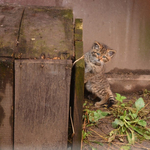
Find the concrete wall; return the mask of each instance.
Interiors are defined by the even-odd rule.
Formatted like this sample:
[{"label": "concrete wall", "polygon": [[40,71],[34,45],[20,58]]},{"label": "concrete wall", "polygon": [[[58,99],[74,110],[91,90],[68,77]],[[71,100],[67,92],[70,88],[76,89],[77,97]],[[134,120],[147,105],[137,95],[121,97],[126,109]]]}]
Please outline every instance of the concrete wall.
[{"label": "concrete wall", "polygon": [[149,43],[150,37],[150,0],[77,0],[73,3],[67,0],[63,2],[63,6],[73,6],[74,16],[76,17],[83,18],[83,26],[84,24],[83,30],[84,52],[88,51],[94,41],[97,40],[107,45],[111,48],[116,49],[117,53],[113,60],[106,66],[108,71],[114,68],[124,69],[125,68],[134,70],[137,69],[150,69],[150,41]]},{"label": "concrete wall", "polygon": [[88,51],[91,47],[94,41],[98,41],[103,43],[107,45],[118,52],[111,62],[107,64],[106,69],[108,71],[115,69],[113,68],[126,69],[132,69],[130,70],[142,69],[140,70],[150,69],[149,65],[150,63],[150,41],[149,43],[150,35],[150,0],[0,0],[0,4],[7,3],[13,3],[23,5],[30,5],[53,6],[60,6],[73,9],[74,18],[83,18],[83,32],[84,52]]}]

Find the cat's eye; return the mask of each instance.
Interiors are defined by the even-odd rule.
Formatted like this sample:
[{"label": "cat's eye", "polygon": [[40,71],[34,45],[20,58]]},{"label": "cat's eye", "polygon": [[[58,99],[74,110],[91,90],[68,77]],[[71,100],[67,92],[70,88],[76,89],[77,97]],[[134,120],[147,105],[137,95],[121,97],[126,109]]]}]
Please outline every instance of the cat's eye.
[{"label": "cat's eye", "polygon": [[100,56],[100,53],[97,53],[98,56]]},{"label": "cat's eye", "polygon": [[103,56],[103,58],[106,58],[106,56]]}]

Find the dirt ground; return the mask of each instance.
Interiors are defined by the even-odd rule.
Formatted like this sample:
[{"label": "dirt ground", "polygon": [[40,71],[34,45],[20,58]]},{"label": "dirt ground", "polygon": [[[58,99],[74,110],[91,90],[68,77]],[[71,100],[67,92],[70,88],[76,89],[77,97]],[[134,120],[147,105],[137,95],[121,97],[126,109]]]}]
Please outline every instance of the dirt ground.
[{"label": "dirt ground", "polygon": [[[114,129],[112,126],[112,122],[116,119],[111,115],[109,115],[104,118],[99,120],[98,124],[95,126],[87,127],[86,131],[91,131],[92,134],[88,136],[87,141],[95,141],[100,143],[98,144],[94,144],[96,143],[91,142],[87,144],[86,142],[82,142],[82,150],[129,150],[122,147],[125,145],[127,145],[127,142],[126,137],[123,137],[124,140],[121,142],[119,141],[119,137],[114,140],[114,141],[110,143],[109,144],[105,138],[106,137],[108,137],[109,133]],[[147,128],[148,126],[150,129],[150,92],[149,94],[145,94],[142,89],[141,91],[135,93],[129,94],[121,94],[122,96],[126,96],[127,98],[124,102],[132,101],[135,102],[138,98],[142,97],[144,101],[146,106],[145,109],[147,109],[149,112],[147,116],[148,119],[146,120],[147,124]],[[129,148],[132,150],[150,150],[150,142],[149,140],[146,140],[142,141],[134,142],[136,143]],[[98,109],[94,107],[94,102],[89,100],[88,101],[85,97],[85,101],[87,101],[89,105],[90,108],[89,109],[91,110],[95,110]],[[103,107],[98,108],[103,111],[107,111],[111,109],[112,108],[108,109],[107,108],[103,106]],[[93,105],[90,104],[92,103]]]}]

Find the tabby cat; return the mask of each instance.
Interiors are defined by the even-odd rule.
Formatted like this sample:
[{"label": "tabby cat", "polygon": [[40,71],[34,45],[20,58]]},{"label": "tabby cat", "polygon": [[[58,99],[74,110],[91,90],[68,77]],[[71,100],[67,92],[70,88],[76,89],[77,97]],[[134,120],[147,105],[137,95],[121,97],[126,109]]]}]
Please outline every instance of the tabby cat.
[{"label": "tabby cat", "polygon": [[101,100],[97,102],[96,101],[95,106],[98,107],[103,104],[107,103],[108,104],[107,107],[111,107],[115,102],[115,100],[109,84],[105,76],[104,71],[104,64],[109,61],[110,61],[116,52],[115,50],[111,50],[106,48],[107,47],[97,42],[96,41],[93,45],[92,49],[84,55],[85,67],[85,78],[84,80],[85,86],[88,92],[92,93],[92,96],[87,97],[92,100],[97,99],[97,98]]}]

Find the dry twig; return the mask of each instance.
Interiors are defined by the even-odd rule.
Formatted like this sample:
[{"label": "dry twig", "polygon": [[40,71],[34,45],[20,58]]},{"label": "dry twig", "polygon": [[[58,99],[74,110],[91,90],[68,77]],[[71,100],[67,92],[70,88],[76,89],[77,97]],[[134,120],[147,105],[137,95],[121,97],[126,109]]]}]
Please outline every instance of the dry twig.
[{"label": "dry twig", "polygon": [[138,113],[147,107],[150,103],[149,101],[141,110],[140,109]]},{"label": "dry twig", "polygon": [[107,138],[104,137],[92,129],[90,127],[89,130],[93,131],[95,133],[100,137],[106,141],[108,141]]},{"label": "dry twig", "polygon": [[72,67],[80,60],[84,58],[84,55],[78,59],[74,62]]},{"label": "dry twig", "polygon": [[72,128],[73,133],[72,134],[72,138],[75,134],[75,132],[73,123],[71,111],[71,106],[70,109],[70,117]]}]

